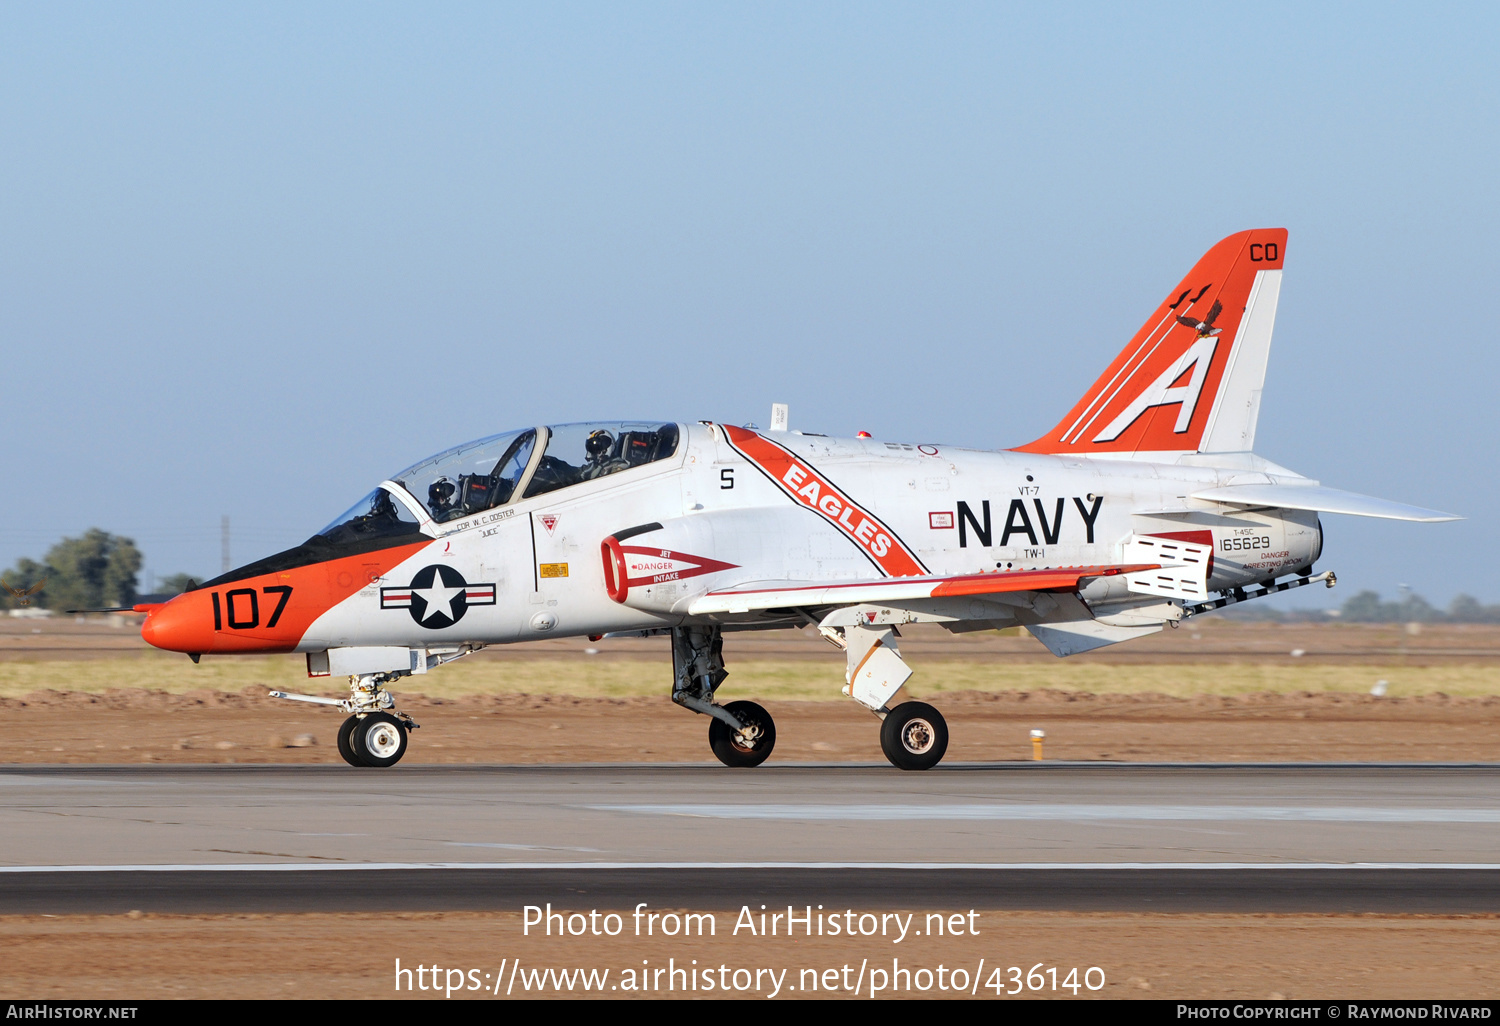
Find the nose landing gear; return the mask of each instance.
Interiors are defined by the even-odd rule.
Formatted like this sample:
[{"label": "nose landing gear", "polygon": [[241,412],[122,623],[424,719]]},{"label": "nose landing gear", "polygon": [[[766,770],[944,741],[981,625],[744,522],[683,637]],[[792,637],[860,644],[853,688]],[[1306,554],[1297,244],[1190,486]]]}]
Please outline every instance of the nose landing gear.
[{"label": "nose landing gear", "polygon": [[352,766],[363,766],[353,747],[352,739],[354,731],[360,722],[358,717],[351,715],[340,725],[337,736],[337,744],[338,752],[345,762]]},{"label": "nose landing gear", "polygon": [[409,732],[420,727],[408,714],[392,711],[396,700],[383,686],[396,678],[387,674],[366,674],[350,678],[350,699],[342,700],[272,691],[272,697],[333,706],[351,714],[340,726],[337,736],[337,748],[344,761],[355,767],[385,768],[397,764],[407,750]]},{"label": "nose landing gear", "polygon": [[390,767],[399,761],[407,749],[409,726],[395,717],[385,712],[375,712],[364,717],[350,716],[341,726],[338,734],[340,755],[351,765],[378,768]]}]

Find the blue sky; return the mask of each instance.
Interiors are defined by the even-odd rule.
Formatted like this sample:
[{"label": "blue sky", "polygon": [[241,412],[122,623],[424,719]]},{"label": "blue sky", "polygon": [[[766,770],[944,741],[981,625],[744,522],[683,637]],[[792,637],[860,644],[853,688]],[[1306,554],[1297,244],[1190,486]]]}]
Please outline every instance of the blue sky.
[{"label": "blue sky", "polygon": [[794,428],[993,447],[1023,444],[1054,424],[1200,254],[1225,234],[1255,225],[1289,228],[1287,269],[1256,449],[1327,484],[1466,514],[1463,524],[1419,525],[1329,517],[1324,561],[1344,585],[1293,606],[1406,583],[1439,603],[1462,591],[1500,602],[1494,571],[1496,325],[1497,15],[1489,6],[1308,5],[1007,7],[993,4],[47,5],[0,7],[0,344],[6,372],[0,567],[93,525],[137,537],[155,574],[217,572],[220,516],[231,515],[237,564],[301,540],[390,472],[455,442],[526,424],[637,416],[765,422],[771,401],[790,402]]}]

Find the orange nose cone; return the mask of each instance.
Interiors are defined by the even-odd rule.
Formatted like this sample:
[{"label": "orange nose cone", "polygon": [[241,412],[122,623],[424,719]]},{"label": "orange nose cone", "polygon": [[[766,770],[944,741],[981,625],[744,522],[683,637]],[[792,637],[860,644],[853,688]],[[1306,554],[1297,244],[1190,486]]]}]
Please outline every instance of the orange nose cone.
[{"label": "orange nose cone", "polygon": [[149,613],[141,628],[142,638],[154,647],[174,652],[201,653],[212,651],[214,647],[213,613],[208,592],[190,592],[175,597],[165,604]]}]

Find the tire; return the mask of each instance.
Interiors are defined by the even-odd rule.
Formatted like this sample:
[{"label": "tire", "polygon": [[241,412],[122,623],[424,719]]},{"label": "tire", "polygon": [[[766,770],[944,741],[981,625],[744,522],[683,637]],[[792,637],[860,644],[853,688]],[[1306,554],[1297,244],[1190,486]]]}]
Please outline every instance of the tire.
[{"label": "tire", "polygon": [[359,719],[351,714],[340,726],[337,736],[337,745],[340,756],[351,766],[360,767],[365,765],[358,757],[352,746],[352,736],[355,729],[359,724]]},{"label": "tire", "polygon": [[881,727],[881,747],[888,760],[895,766],[904,770],[925,770],[937,765],[946,753],[949,736],[947,725],[940,712],[926,703],[912,701],[899,705],[886,716]]},{"label": "tire", "polygon": [[711,719],[709,727],[709,743],[714,754],[724,765],[737,768],[758,766],[768,758],[774,748],[776,736],[774,720],[764,708],[753,702],[737,701],[723,707],[750,728],[758,728],[760,736],[748,740],[719,719]]},{"label": "tire", "polygon": [[352,751],[364,766],[382,768],[392,766],[400,760],[407,749],[408,740],[406,727],[393,716],[382,712],[375,712],[358,721],[351,738]]}]

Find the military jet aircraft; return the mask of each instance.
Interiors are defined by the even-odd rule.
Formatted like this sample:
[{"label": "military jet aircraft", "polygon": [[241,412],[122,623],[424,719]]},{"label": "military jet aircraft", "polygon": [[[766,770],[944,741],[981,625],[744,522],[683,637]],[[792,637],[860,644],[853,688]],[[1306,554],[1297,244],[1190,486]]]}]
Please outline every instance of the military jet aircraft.
[{"label": "military jet aircraft", "polygon": [[1433,522],[1457,517],[1330,488],[1254,454],[1255,433],[1286,248],[1285,229],[1257,229],[1232,235],[1208,250],[1059,424],[1035,441],[1000,452],[787,430],[786,407],[776,407],[769,431],[707,421],[590,422],[526,427],[457,446],[394,474],[301,545],[241,567],[146,611],[142,637],[159,648],[188,653],[305,652],[309,676],[349,677],[347,700],[274,692],[277,697],[335,705],[349,714],[339,733],[340,754],[353,766],[385,767],[402,759],[414,721],[397,710],[391,686],[485,647],[559,636],[671,636],[673,702],[708,718],[710,748],[727,766],[758,766],[773,752],[776,734],[772,715],[754,701],[719,702],[727,632],[812,627],[846,654],[845,694],[879,718],[882,750],[894,766],[915,770],[937,765],[949,742],[940,711],[918,700],[889,704],[913,672],[900,657],[900,626],[934,622],[955,633],[1022,625],[1055,655],[1065,656],[1137,638],[1230,603],[1335,578],[1313,570],[1322,550],[1321,512]]}]

